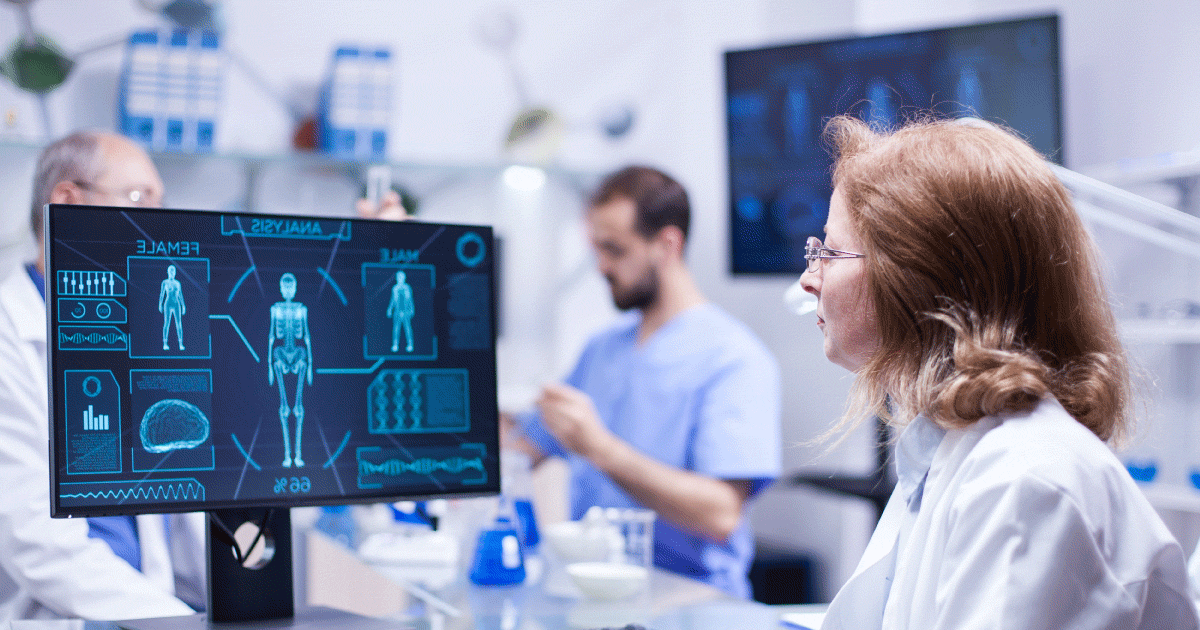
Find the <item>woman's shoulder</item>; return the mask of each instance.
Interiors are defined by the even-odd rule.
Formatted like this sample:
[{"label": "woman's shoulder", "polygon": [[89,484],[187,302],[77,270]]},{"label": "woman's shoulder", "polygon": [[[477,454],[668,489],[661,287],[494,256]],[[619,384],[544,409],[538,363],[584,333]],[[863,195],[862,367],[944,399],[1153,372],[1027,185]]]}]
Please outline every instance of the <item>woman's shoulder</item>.
[{"label": "woman's shoulder", "polygon": [[1066,411],[1058,401],[1051,397],[1046,397],[1027,410],[985,417],[963,431],[979,433],[978,443],[972,451],[974,458],[999,456],[1010,460],[1009,465],[1024,463],[1035,464],[1046,458],[1054,460],[1073,459],[1072,455],[1077,454],[1088,460],[1098,452],[1113,454],[1107,445]]},{"label": "woman's shoulder", "polygon": [[962,494],[992,493],[1010,486],[1020,486],[1024,492],[1039,492],[1093,506],[1131,501],[1148,506],[1133,480],[1107,444],[1076,420],[1053,398],[1041,401],[1028,411],[984,418],[970,427],[958,431],[960,440],[975,442],[961,451],[961,460],[955,468]]}]

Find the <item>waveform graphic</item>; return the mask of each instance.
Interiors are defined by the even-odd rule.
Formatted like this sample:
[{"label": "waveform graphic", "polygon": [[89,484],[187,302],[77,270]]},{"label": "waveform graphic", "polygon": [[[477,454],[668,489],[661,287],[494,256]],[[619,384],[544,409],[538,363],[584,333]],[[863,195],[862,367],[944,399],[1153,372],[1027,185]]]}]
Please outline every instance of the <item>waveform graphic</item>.
[{"label": "waveform graphic", "polygon": [[177,502],[192,501],[203,501],[205,497],[205,487],[195,479],[170,479],[136,482],[98,482],[92,483],[60,484],[60,499],[77,501],[84,504],[101,503],[149,503],[165,501]]},{"label": "waveform graphic", "polygon": [[60,342],[78,344],[88,343],[94,345],[102,342],[110,345],[119,342],[127,341],[127,336],[121,333],[114,332],[110,333],[94,333],[85,334],[77,332],[69,335],[65,333],[60,332],[59,337]]},{"label": "waveform graphic", "polygon": [[392,476],[397,476],[407,473],[413,473],[423,475],[430,475],[437,471],[443,471],[457,475],[469,469],[477,470],[481,472],[484,470],[482,458],[478,457],[470,459],[457,456],[444,459],[422,458],[407,462],[393,458],[377,464],[360,459],[360,475],[382,474]]}]

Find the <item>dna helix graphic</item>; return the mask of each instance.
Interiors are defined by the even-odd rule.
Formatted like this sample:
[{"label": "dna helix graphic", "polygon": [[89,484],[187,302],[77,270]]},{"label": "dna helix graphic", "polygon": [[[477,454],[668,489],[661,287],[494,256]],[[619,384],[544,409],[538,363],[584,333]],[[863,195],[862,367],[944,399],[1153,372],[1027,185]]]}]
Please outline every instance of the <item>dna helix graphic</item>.
[{"label": "dna helix graphic", "polygon": [[76,332],[68,334],[60,331],[59,336],[60,343],[81,344],[86,343],[95,345],[103,342],[110,345],[122,342],[127,342],[128,338],[126,334],[116,331],[103,333],[97,332],[86,333]]},{"label": "dna helix graphic", "polygon": [[359,459],[359,475],[364,476],[378,474],[390,476],[399,476],[406,473],[429,475],[437,471],[444,471],[450,474],[458,475],[469,469],[484,471],[482,457],[466,458],[459,456],[453,456],[445,459],[437,459],[426,457],[413,460],[408,462],[395,458],[378,463],[371,462]]},{"label": "dna helix graphic", "polygon": [[[87,501],[153,502],[162,501],[202,501],[205,497],[205,487],[193,478],[144,482],[112,482],[108,484],[97,483],[63,484],[85,486],[92,489],[72,492],[60,491],[60,498]],[[97,487],[103,485],[119,486],[107,489]]]}]

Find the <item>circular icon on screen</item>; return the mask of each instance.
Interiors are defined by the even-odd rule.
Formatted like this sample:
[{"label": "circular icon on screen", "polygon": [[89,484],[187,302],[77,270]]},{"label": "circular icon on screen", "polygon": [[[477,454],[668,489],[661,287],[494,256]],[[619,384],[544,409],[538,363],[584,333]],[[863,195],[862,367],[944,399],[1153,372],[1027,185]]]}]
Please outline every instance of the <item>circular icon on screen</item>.
[{"label": "circular icon on screen", "polygon": [[95,397],[100,393],[102,388],[100,380],[94,376],[89,376],[84,379],[82,386],[83,392],[90,397]]},{"label": "circular icon on screen", "polygon": [[483,239],[476,232],[467,232],[460,237],[456,244],[456,254],[459,260],[467,267],[474,267],[482,261],[485,255],[485,247]]},{"label": "circular icon on screen", "polygon": [[111,314],[111,307],[109,304],[101,302],[103,303],[98,304],[96,308],[96,313],[100,319],[107,319]]}]

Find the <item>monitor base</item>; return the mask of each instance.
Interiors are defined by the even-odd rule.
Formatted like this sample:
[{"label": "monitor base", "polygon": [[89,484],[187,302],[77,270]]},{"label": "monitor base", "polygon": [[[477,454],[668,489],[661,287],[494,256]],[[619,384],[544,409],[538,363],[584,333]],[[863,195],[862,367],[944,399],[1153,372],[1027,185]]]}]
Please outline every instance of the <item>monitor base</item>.
[{"label": "monitor base", "polygon": [[372,618],[330,608],[314,607],[300,610],[292,617],[277,619],[234,622],[211,622],[205,613],[181,617],[155,618],[117,621],[113,625],[126,630],[351,630],[428,630],[429,624],[424,620],[397,620]]},{"label": "monitor base", "polygon": [[[224,509],[210,512],[208,524],[208,559],[207,578],[208,598],[207,617],[215,624],[258,622],[292,618],[295,610],[293,588],[293,559],[290,514],[288,509]],[[252,524],[249,540],[236,540],[238,530],[246,523]]]}]

